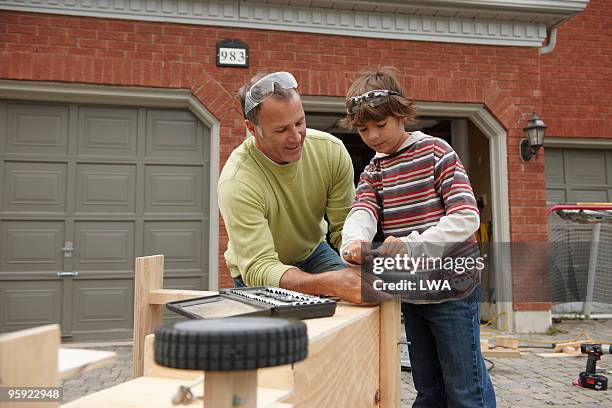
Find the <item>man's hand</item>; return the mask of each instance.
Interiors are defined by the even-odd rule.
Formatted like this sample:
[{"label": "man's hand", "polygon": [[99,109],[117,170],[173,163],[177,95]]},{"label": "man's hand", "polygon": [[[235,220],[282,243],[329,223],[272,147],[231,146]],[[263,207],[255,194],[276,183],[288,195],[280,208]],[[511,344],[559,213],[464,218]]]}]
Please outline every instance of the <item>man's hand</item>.
[{"label": "man's hand", "polygon": [[350,263],[359,265],[363,263],[362,248],[362,243],[365,243],[367,241],[360,240],[356,241],[350,242],[347,246],[342,249],[342,256],[344,260]]},{"label": "man's hand", "polygon": [[385,239],[384,243],[376,249],[377,255],[380,257],[393,257],[397,255],[409,254],[405,243],[399,239],[393,236],[389,236],[389,237]]},{"label": "man's hand", "polygon": [[356,268],[349,268],[316,274],[310,274],[302,271],[296,268],[291,268],[284,273],[280,282],[280,287],[314,295],[323,295],[339,297],[342,300],[357,304],[377,304],[381,302],[393,299],[391,295],[374,289],[371,282],[363,277],[360,270]]}]

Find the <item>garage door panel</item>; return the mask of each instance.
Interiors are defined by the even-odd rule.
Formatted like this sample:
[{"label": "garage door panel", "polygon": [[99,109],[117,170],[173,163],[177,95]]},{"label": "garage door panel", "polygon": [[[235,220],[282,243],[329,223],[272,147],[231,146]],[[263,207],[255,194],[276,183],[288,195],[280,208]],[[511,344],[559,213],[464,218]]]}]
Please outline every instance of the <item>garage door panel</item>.
[{"label": "garage door panel", "polygon": [[547,148],[545,156],[546,179],[547,185],[547,198],[549,203],[605,202],[612,201],[612,151],[603,149],[598,150],[588,149],[556,148]]},{"label": "garage door panel", "polygon": [[49,221],[5,221],[0,224],[1,239],[0,270],[4,272],[35,271],[63,271],[63,253],[61,249],[64,245],[64,221],[55,222]]},{"label": "garage door panel", "polygon": [[180,157],[184,159],[202,159],[203,155],[202,126],[195,116],[189,112],[183,111],[155,110],[149,110],[147,113],[147,128],[146,151],[148,157]]},{"label": "garage door panel", "polygon": [[606,157],[605,152],[601,151],[585,150],[586,151],[574,150],[570,154],[566,154],[566,182],[577,185],[606,185]]},{"label": "garage door panel", "polygon": [[2,210],[6,212],[66,212],[66,181],[67,167],[65,163],[6,162],[5,161],[4,176],[3,199]]},{"label": "garage door panel", "polygon": [[0,332],[19,330],[45,324],[60,323],[61,317],[62,283],[56,279],[54,281],[0,281],[0,293],[2,316],[0,323]]},{"label": "garage door panel", "polygon": [[563,203],[567,202],[566,191],[565,189],[547,189],[547,202],[552,203]]},{"label": "garage door panel", "polygon": [[571,189],[568,194],[568,198],[570,202],[583,202],[599,203],[608,202],[607,190],[585,190]]},{"label": "garage door panel", "polygon": [[180,270],[201,270],[201,245],[202,227],[201,222],[196,221],[175,222],[145,222],[145,255],[163,254],[165,258],[165,265],[167,269]]},{"label": "garage door panel", "polygon": [[125,213],[136,213],[136,165],[100,164],[86,164],[82,163],[77,165],[77,198],[76,208],[78,213],[97,212],[114,213],[118,212]]},{"label": "garage door panel", "polygon": [[565,182],[564,177],[565,174],[564,167],[563,151],[558,149],[546,149],[545,156],[545,174],[546,180],[548,185],[555,184],[562,184]]},{"label": "garage door panel", "polygon": [[111,329],[132,329],[133,323],[132,309],[133,305],[133,281],[129,279],[74,279],[73,284],[73,303],[72,307],[73,313],[72,328],[74,333],[85,332],[99,332]]},{"label": "garage door panel", "polygon": [[80,221],[75,223],[74,262],[75,271],[133,271],[135,254],[134,249],[134,222],[86,222]]},{"label": "garage door panel", "polygon": [[145,172],[146,185],[150,187],[145,191],[145,209],[146,213],[203,213],[202,202],[202,183],[203,179],[202,174],[203,169],[202,166],[181,166],[147,165]]},{"label": "garage door panel", "polygon": [[79,109],[79,134],[78,153],[82,154],[101,155],[105,155],[136,156],[137,150],[137,109],[124,109],[83,107]]},{"label": "garage door panel", "polygon": [[19,103],[7,103],[7,124],[6,153],[18,153],[67,154],[68,138],[68,105],[54,105]]}]

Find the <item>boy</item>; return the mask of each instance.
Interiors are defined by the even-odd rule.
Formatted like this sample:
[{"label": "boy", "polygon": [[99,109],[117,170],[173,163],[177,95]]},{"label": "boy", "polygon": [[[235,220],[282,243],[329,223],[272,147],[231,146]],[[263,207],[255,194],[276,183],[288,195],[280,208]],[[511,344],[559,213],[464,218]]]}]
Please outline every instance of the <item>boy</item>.
[{"label": "boy", "polygon": [[[412,259],[440,259],[444,255],[460,253],[474,241],[473,236],[479,225],[479,215],[476,202],[466,173],[456,153],[445,141],[419,132],[406,133],[405,125],[415,117],[412,102],[405,97],[393,70],[383,68],[364,73],[350,87],[346,100],[347,115],[342,124],[349,128],[355,127],[365,143],[377,153],[361,175],[354,203],[343,228],[341,254],[348,263],[361,264],[367,255],[362,253],[362,243],[371,243],[380,224],[385,241],[376,251],[378,257],[390,257],[398,255]],[[453,288],[444,295],[414,297],[402,295],[402,307],[415,387],[418,394],[412,407],[495,407],[495,393],[481,356],[479,324],[481,291],[478,276],[456,274]]]}]

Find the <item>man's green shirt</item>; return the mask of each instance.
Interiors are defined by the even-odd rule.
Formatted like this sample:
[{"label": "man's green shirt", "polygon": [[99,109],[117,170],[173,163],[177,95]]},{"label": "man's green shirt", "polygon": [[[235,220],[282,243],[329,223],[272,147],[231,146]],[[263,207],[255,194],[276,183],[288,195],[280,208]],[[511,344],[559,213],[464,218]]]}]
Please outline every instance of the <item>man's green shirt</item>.
[{"label": "man's green shirt", "polygon": [[229,239],[225,258],[232,277],[242,276],[245,283],[250,286],[268,285],[278,286],[283,273],[296,263],[305,260],[325,238],[328,227],[323,217],[325,213],[329,221],[330,241],[340,249],[342,228],[354,197],[353,170],[350,156],[340,140],[324,132],[308,129],[300,160],[286,164],[277,164],[264,155],[255,145],[255,139],[251,136],[232,152],[221,173],[218,186],[219,207],[224,220]]}]

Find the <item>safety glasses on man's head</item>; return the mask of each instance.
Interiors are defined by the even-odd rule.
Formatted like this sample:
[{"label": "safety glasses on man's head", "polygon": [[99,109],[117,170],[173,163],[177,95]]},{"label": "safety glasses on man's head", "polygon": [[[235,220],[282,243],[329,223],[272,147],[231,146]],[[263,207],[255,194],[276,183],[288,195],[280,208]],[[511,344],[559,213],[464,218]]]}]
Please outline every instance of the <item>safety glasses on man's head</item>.
[{"label": "safety glasses on man's head", "polygon": [[245,103],[245,115],[247,114],[269,96],[274,93],[275,84],[284,89],[296,89],[298,86],[297,82],[293,75],[287,72],[275,72],[260,79],[252,85],[246,94]]},{"label": "safety glasses on man's head", "polygon": [[348,114],[356,114],[360,111],[362,103],[364,103],[373,108],[377,107],[388,101],[387,100],[390,95],[394,95],[401,96],[398,92],[387,90],[373,90],[367,92],[362,95],[349,98],[346,101],[346,106]]}]

